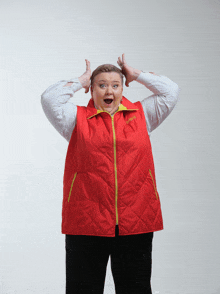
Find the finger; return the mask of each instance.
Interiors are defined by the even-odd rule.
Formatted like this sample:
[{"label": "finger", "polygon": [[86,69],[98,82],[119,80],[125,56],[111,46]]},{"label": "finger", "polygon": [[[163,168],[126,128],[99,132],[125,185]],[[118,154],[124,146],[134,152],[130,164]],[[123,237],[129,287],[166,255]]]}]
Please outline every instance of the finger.
[{"label": "finger", "polygon": [[119,56],[119,58],[118,61],[119,59],[118,64],[121,68],[122,70],[124,65],[123,62]]},{"label": "finger", "polygon": [[86,59],[85,58],[86,64],[86,71],[90,69],[90,62]]},{"label": "finger", "polygon": [[117,62],[120,67],[122,67],[122,65],[120,61],[119,62],[119,58]]},{"label": "finger", "polygon": [[118,57],[118,61],[120,66],[122,66],[122,61],[120,57]]},{"label": "finger", "polygon": [[86,58],[86,70],[89,70],[90,68],[90,63]]},{"label": "finger", "polygon": [[125,60],[125,54],[123,52],[122,57],[122,62],[125,63],[126,63]]}]

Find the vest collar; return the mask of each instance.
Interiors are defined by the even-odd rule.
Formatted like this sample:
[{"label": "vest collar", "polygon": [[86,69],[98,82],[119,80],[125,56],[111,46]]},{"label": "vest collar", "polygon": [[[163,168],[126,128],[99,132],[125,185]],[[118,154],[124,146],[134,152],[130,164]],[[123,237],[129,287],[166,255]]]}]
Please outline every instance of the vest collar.
[{"label": "vest collar", "polygon": [[[122,95],[122,100],[123,102],[119,105],[118,110],[114,113],[121,111],[135,111],[140,110],[136,108],[135,105],[126,98],[123,96]],[[87,119],[89,119],[96,115],[100,114],[99,113],[105,112],[107,111],[96,109],[95,107],[93,99],[91,98],[87,106]]]}]

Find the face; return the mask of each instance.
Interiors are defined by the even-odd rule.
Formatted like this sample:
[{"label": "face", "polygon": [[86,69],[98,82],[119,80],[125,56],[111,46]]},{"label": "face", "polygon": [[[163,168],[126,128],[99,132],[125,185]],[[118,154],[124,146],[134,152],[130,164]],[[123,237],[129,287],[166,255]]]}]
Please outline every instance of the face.
[{"label": "face", "polygon": [[106,72],[96,75],[93,82],[93,87],[91,87],[91,92],[94,103],[98,109],[106,111],[112,114],[116,111],[122,99],[123,86],[122,83],[120,75],[116,72]]}]

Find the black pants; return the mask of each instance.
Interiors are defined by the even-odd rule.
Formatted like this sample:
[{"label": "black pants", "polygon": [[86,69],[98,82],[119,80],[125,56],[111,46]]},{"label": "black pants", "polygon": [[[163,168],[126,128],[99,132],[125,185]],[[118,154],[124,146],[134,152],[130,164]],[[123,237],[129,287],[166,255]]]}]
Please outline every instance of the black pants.
[{"label": "black pants", "polygon": [[115,286],[116,294],[152,294],[150,281],[151,277],[152,259],[151,260],[152,249],[153,232],[149,233],[125,236],[118,236],[118,226],[116,226],[116,237],[87,236],[85,235],[66,235],[66,294],[88,294],[92,293],[97,294],[103,294],[105,281],[106,271],[109,255],[111,255],[111,266],[112,274]]}]

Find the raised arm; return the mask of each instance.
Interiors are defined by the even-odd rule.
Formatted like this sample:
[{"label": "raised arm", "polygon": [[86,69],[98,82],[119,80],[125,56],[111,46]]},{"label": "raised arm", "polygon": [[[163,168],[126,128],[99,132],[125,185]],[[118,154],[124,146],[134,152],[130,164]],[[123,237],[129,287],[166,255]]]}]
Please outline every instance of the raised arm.
[{"label": "raised arm", "polygon": [[159,126],[171,112],[176,104],[177,103],[180,90],[179,86],[171,80],[165,76],[161,76],[157,75],[153,72],[145,73],[139,70],[133,68],[126,63],[125,58],[123,53],[122,58],[118,57],[118,63],[121,68],[126,78],[126,86],[129,86],[129,83],[135,80],[142,84],[154,93],[154,94],[148,97],[141,101],[142,106],[144,111],[149,136],[151,132]]},{"label": "raised arm", "polygon": [[[90,62],[86,59],[85,58],[86,64],[86,69],[85,73],[78,78],[80,83],[81,83],[82,87],[85,88],[85,93],[88,93],[89,92],[90,82],[91,84],[90,80],[91,74]],[[71,86],[72,84],[72,82],[68,82],[65,86],[65,87],[67,86]]]},{"label": "raised arm", "polygon": [[77,110],[77,106],[70,102],[69,101],[70,98],[73,97],[74,93],[82,88],[85,88],[85,93],[88,93],[89,89],[91,72],[90,68],[90,64],[88,60],[86,60],[86,71],[81,77],[70,80],[62,80],[54,84],[49,87],[42,93],[41,98],[41,103],[46,116],[50,122],[61,135],[68,141],[70,140],[73,130],[76,124]]},{"label": "raised arm", "polygon": [[152,75],[151,73],[146,73],[142,72],[139,76],[136,81],[142,84],[154,93],[154,94],[142,100],[141,102],[145,115],[146,122],[149,135],[150,135],[152,131],[156,129],[168,116],[174,108],[178,100],[179,96],[180,89],[178,85],[167,77],[163,76]]}]

